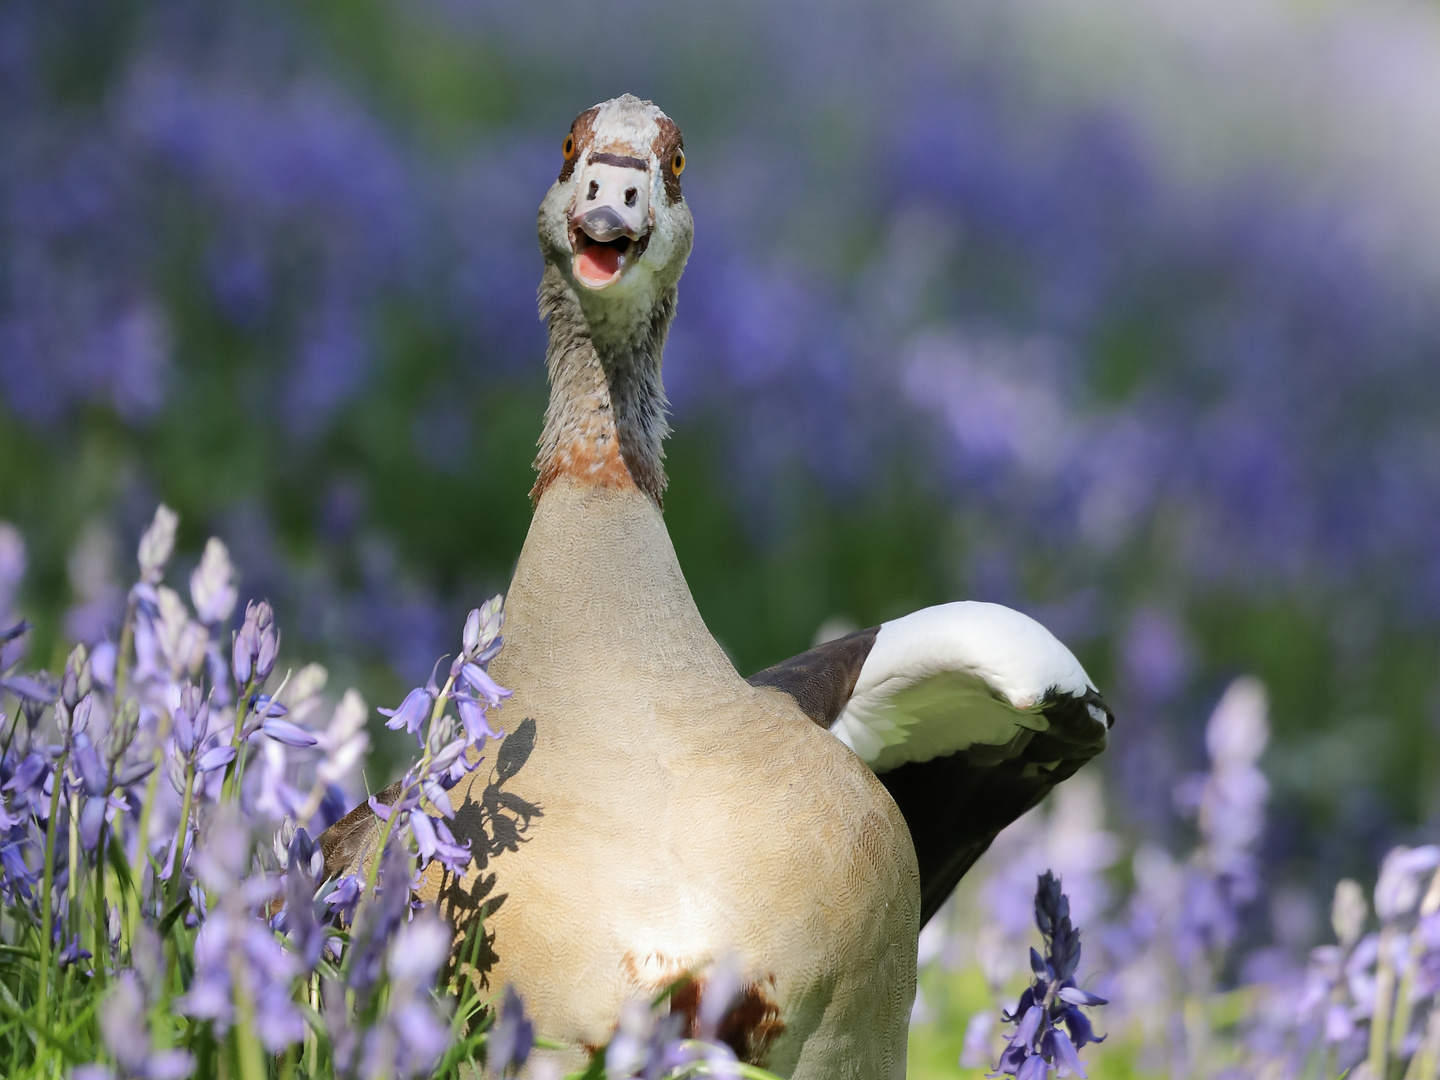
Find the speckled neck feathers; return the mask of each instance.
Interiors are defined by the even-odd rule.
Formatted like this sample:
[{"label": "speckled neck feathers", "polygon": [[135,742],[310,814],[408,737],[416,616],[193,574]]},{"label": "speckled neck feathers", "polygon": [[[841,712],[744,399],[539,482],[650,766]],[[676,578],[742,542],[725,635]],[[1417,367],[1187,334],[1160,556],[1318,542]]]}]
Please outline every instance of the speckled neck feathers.
[{"label": "speckled neck feathers", "polygon": [[539,310],[550,331],[547,361],[551,391],[536,461],[538,476],[531,494],[535,502],[558,476],[568,475],[601,488],[637,487],[660,506],[665,485],[662,441],[668,432],[661,372],[662,347],[675,311],[676,294],[673,287],[662,294],[649,317],[629,340],[597,343],[571,287],[553,266],[546,267],[539,291]]}]

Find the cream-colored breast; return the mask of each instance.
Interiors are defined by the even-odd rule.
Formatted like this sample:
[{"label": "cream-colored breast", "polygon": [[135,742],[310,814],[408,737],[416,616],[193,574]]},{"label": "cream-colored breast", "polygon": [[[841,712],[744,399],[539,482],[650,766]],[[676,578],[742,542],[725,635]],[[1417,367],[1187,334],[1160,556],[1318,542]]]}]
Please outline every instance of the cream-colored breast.
[{"label": "cream-colored breast", "polygon": [[[773,1010],[757,1034],[767,1067],[789,1076],[903,1077],[906,1026],[914,990],[919,878],[908,832],[892,800],[867,767],[780,694],[751,687],[737,674],[696,611],[659,512],[639,491],[594,489],[562,478],[541,499],[507,599],[506,645],[492,671],[515,695],[501,715],[515,742],[491,767],[478,770],[455,830],[479,855],[461,890],[490,904],[490,982],[517,984],[545,1035],[592,1046],[607,1041],[625,1000],[651,996],[673,978],[729,951],[737,951]],[[438,867],[431,867],[431,893],[439,884]]]}]

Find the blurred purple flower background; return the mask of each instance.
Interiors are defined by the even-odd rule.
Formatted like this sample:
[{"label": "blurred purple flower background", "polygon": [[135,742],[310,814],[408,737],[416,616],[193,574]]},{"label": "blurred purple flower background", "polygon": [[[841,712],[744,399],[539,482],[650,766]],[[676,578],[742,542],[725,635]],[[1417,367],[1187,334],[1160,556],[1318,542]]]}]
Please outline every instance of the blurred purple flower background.
[{"label": "blurred purple flower background", "polygon": [[[1048,861],[988,880],[1016,894],[1052,865],[1084,922],[1116,907],[1122,841],[1138,844],[1133,903],[1183,888],[1188,947],[1220,984],[1238,978],[1235,955],[1282,924],[1293,956],[1325,938],[1319,893],[1347,874],[1368,881],[1391,842],[1432,840],[1440,817],[1440,364],[1440,10],[1419,0],[1298,7],[1266,3],[846,2],[509,6],[466,0],[297,8],[242,0],[72,4],[17,0],[0,10],[0,511],[26,538],[0,524],[0,621],[23,614],[38,623],[28,647],[53,669],[62,627],[90,644],[114,637],[125,608],[122,562],[161,498],[182,510],[176,566],[204,575],[203,541],[214,532],[246,574],[196,606],[272,600],[288,635],[372,699],[398,703],[424,680],[465,612],[504,587],[528,519],[524,495],[543,396],[534,215],[575,112],[625,89],[653,98],[684,127],[697,236],[664,373],[677,425],[667,517],[703,613],[745,672],[801,650],[825,619],[868,625],[926,603],[968,597],[1009,603],[1039,616],[1079,653],[1121,719],[1100,783],[1057,798],[1094,825],[1051,844]],[[1205,725],[1226,687],[1244,673],[1264,679],[1266,736],[1226,774]],[[375,728],[376,778],[399,773],[400,735]],[[1159,928],[1124,945],[1140,956]],[[1027,824],[1013,843],[1044,846]]]}]

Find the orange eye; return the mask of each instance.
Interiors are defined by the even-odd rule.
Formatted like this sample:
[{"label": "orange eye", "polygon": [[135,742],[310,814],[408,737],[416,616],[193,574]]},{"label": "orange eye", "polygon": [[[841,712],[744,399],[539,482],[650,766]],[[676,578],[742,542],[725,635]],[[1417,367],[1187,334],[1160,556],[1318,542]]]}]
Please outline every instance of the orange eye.
[{"label": "orange eye", "polygon": [[672,173],[678,178],[684,170],[686,161],[683,151],[677,148],[673,154],[670,166]]},{"label": "orange eye", "polygon": [[562,152],[564,159],[568,161],[574,157],[575,153],[575,139],[573,133],[567,135],[562,146]]}]

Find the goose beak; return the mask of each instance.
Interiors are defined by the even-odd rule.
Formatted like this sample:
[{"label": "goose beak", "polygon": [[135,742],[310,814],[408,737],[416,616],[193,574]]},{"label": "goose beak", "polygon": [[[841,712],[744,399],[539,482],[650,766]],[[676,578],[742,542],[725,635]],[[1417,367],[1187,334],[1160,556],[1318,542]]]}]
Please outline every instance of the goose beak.
[{"label": "goose beak", "polygon": [[592,290],[604,289],[619,280],[627,267],[638,260],[648,240],[650,228],[649,213],[649,165],[644,159],[598,153],[592,155],[578,172],[575,202],[570,219],[573,276],[580,285]]}]

